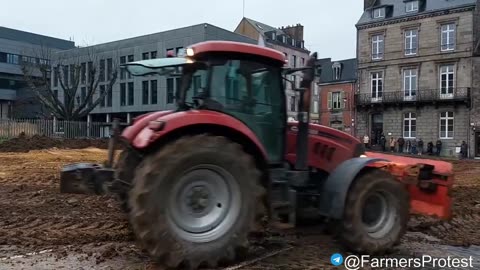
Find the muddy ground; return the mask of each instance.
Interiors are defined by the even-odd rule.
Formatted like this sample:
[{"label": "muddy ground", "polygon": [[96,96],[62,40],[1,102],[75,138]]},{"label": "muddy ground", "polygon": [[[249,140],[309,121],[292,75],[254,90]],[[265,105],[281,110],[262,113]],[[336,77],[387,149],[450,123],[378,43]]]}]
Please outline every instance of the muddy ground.
[{"label": "muddy ground", "polygon": [[[114,199],[106,196],[101,197],[65,194],[59,194],[59,169],[65,164],[81,161],[90,162],[104,162],[106,151],[96,148],[86,148],[79,150],[57,149],[35,150],[25,153],[0,153],[0,269],[158,269],[141,251],[136,248],[125,216]],[[449,254],[474,255],[480,260],[480,251],[476,246],[480,246],[480,163],[472,161],[453,161],[457,176],[453,194],[454,200],[454,218],[448,222],[441,222],[425,218],[413,218],[408,232],[393,255],[408,256],[418,254],[442,255]],[[255,242],[250,255],[251,259],[262,257],[270,252],[283,251],[279,254],[245,265],[240,269],[331,269],[330,256],[334,253],[343,251],[336,241],[324,233],[321,227],[308,227],[286,232],[284,236],[273,234],[268,240]]]}]

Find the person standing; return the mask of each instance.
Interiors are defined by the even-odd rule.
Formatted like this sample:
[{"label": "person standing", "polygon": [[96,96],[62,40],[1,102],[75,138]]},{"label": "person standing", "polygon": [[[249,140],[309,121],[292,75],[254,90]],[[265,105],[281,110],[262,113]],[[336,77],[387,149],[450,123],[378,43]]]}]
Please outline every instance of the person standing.
[{"label": "person standing", "polygon": [[369,147],[370,138],[369,137],[366,133],[365,136],[363,138],[363,142],[365,146],[365,149],[368,149]]},{"label": "person standing", "polygon": [[383,152],[387,151],[386,150],[386,139],[383,133],[382,133],[380,138],[380,142],[382,149]]},{"label": "person standing", "polygon": [[415,139],[413,139],[411,145],[411,154],[416,155],[417,153],[417,140]]},{"label": "person standing", "polygon": [[403,137],[401,137],[397,140],[398,146],[398,151],[399,153],[403,153],[403,149],[404,147],[405,141]]},{"label": "person standing", "polygon": [[420,138],[418,142],[418,155],[422,155],[423,154],[424,144],[423,140]]},{"label": "person standing", "polygon": [[442,148],[442,142],[440,139],[436,141],[436,155],[439,156],[440,156]]},{"label": "person standing", "polygon": [[390,145],[389,143],[390,149],[390,151],[393,153],[395,150],[395,139],[396,138],[392,137],[390,139]]}]

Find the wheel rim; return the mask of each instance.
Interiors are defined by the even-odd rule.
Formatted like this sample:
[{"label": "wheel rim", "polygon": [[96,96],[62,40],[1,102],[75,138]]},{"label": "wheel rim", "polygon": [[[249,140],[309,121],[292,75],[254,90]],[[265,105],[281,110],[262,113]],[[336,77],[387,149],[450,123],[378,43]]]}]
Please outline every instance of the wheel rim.
[{"label": "wheel rim", "polygon": [[218,166],[207,164],[194,167],[187,171],[176,181],[170,194],[169,205],[167,209],[171,226],[179,236],[188,241],[195,242],[207,242],[215,240],[224,235],[235,223],[239,214],[241,205],[241,196],[238,184],[233,176],[226,170]]},{"label": "wheel rim", "polygon": [[396,221],[396,214],[397,210],[394,205],[394,198],[391,194],[381,191],[377,191],[372,193],[366,198],[362,212],[362,221],[365,229],[371,237],[376,238],[381,238],[389,234],[394,225]]}]

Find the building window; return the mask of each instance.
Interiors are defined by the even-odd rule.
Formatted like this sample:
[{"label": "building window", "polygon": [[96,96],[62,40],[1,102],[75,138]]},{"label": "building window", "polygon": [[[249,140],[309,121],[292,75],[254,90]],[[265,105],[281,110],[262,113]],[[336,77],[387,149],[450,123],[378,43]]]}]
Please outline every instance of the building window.
[{"label": "building window", "polygon": [[385,8],[376,8],[378,9],[374,9],[374,14],[373,12],[374,18],[385,18]]},{"label": "building window", "polygon": [[93,63],[91,60],[89,63],[88,61],[87,67],[87,71],[88,81],[89,83],[93,82],[94,78],[94,75],[96,74],[92,74],[93,72]]},{"label": "building window", "polygon": [[341,64],[337,62],[336,62],[332,65],[334,77],[334,80],[340,80],[341,76]]},{"label": "building window", "polygon": [[156,59],[157,57],[157,51],[153,51],[151,52],[150,53],[150,58],[152,59]]},{"label": "building window", "polygon": [[107,93],[107,102],[106,106],[108,107],[112,107],[113,97],[112,87],[111,89],[110,87]]},{"label": "building window", "polygon": [[142,84],[142,104],[144,105],[148,104],[149,100],[149,82],[147,81],[143,81]]},{"label": "building window", "polygon": [[57,87],[58,85],[58,71],[59,73],[58,67],[54,67],[53,77],[53,81],[54,87]]},{"label": "building window", "polygon": [[328,95],[328,109],[337,110],[343,109],[345,105],[343,100],[344,98],[344,93],[343,91],[339,91],[337,92],[329,92]]},{"label": "building window", "polygon": [[125,83],[121,83],[120,86],[120,106],[126,106],[126,85]]},{"label": "building window", "polygon": [[175,56],[175,52],[174,48],[170,48],[166,50],[166,57],[173,57]]},{"label": "building window", "polygon": [[304,67],[305,65],[305,58],[302,57],[301,60],[301,66]]},{"label": "building window", "polygon": [[[120,79],[123,80],[125,79],[125,75],[127,71],[126,72],[125,68],[121,68],[120,75]],[[122,56],[121,58],[120,56],[120,65],[122,65],[126,63],[126,56]]]},{"label": "building window", "polygon": [[158,93],[157,84],[157,80],[152,80],[150,83],[150,88],[151,104],[157,104],[158,100]]},{"label": "building window", "polygon": [[276,32],[272,32],[272,36],[271,34],[272,37],[272,40],[276,40]]},{"label": "building window", "polygon": [[182,54],[183,53],[183,49],[185,48],[181,47],[177,47],[176,50],[176,54],[174,55],[178,56]]},{"label": "building window", "polygon": [[19,55],[13,54],[7,54],[7,63],[12,64],[16,64],[18,65],[20,61],[20,59]]},{"label": "building window", "polygon": [[449,23],[451,24],[446,24],[441,26],[441,51],[451,51],[455,49],[456,41],[456,27],[454,23]]},{"label": "building window", "polygon": [[81,103],[84,103],[86,99],[86,87],[81,87]]},{"label": "building window", "polygon": [[371,74],[371,91],[372,101],[380,101],[382,100],[383,92],[383,72],[375,72]]},{"label": "building window", "polygon": [[443,98],[453,98],[455,80],[455,76],[454,65],[445,65],[440,67],[440,97]]},{"label": "building window", "polygon": [[129,106],[133,106],[134,104],[134,84],[133,82],[129,82],[128,85],[128,104]]},{"label": "building window", "polygon": [[417,54],[418,42],[418,29],[413,29],[405,31],[405,55],[413,55]]},{"label": "building window", "polygon": [[384,35],[382,34],[378,34],[380,35],[374,35],[372,38],[372,59],[374,60],[378,60],[383,59],[384,51]]},{"label": "building window", "polygon": [[290,111],[292,112],[296,112],[296,98],[295,96],[291,96],[290,99]]},{"label": "building window", "polygon": [[81,83],[84,84],[86,83],[86,63],[81,63]]},{"label": "building window", "polygon": [[70,66],[70,71],[69,69],[70,75],[70,85],[73,86],[74,82],[75,84],[76,78],[76,66],[72,64]]},{"label": "building window", "polygon": [[441,112],[440,117],[440,138],[443,139],[453,139],[454,137],[454,113],[452,112]]},{"label": "building window", "polygon": [[142,60],[148,60],[149,58],[149,53],[148,52],[144,52],[143,54],[142,52]]},{"label": "building window", "polygon": [[294,46],[296,45],[296,43],[295,39],[292,39],[291,41],[291,45]]},{"label": "building window", "polygon": [[172,104],[174,101],[174,78],[167,78],[167,104]]},{"label": "building window", "polygon": [[284,34],[282,37],[282,41],[283,43],[287,43],[287,38]]},{"label": "building window", "polygon": [[103,96],[105,92],[105,87],[106,86],[102,85],[100,87],[100,97],[103,97],[101,98],[100,107],[105,107],[105,96]]},{"label": "building window", "polygon": [[419,2],[417,1],[411,1],[406,3],[406,12],[415,12],[419,10]]},{"label": "building window", "polygon": [[296,55],[292,55],[292,64],[295,69],[297,66],[297,56]]},{"label": "building window", "polygon": [[108,58],[110,59],[107,59],[107,79],[108,81],[111,80],[112,74],[113,65],[112,58]]},{"label": "building window", "polygon": [[313,113],[318,114],[319,112],[319,106],[318,101],[314,101],[313,104]]},{"label": "building window", "polygon": [[403,137],[406,138],[416,138],[416,114],[414,113],[405,113],[404,116],[403,133]]},{"label": "building window", "polygon": [[[134,62],[134,55],[128,55],[127,62],[131,63],[129,62]],[[132,77],[132,76],[129,72],[128,74],[128,78],[131,79]]]},{"label": "building window", "polygon": [[101,60],[100,60],[99,77],[99,81],[104,82],[105,80],[105,60],[103,59]]},{"label": "building window", "polygon": [[63,82],[66,87],[70,86],[69,85],[69,75],[68,77],[69,71],[69,67],[68,65],[64,65],[63,68],[63,80],[64,80]]},{"label": "building window", "polygon": [[405,69],[403,75],[404,73],[404,100],[415,100],[416,96],[417,86],[417,70],[415,69]]}]

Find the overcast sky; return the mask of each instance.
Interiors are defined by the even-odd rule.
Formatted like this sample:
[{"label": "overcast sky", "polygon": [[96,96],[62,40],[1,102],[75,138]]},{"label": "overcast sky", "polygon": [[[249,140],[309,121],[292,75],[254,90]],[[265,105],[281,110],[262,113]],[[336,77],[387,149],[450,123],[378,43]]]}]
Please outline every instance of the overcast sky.
[{"label": "overcast sky", "polygon": [[[159,32],[201,23],[209,23],[228,30],[233,31],[243,17],[243,0],[184,0],[176,1],[154,0],[16,0],[9,0],[7,5],[3,5],[0,21],[1,26],[42,34],[65,39],[72,37],[76,44],[81,46],[95,44]],[[245,17],[253,19],[275,27],[290,25],[301,23],[305,28],[305,44],[309,50],[318,52],[320,58],[330,57],[334,60],[338,60],[355,57],[356,39],[356,32],[355,25],[363,11],[363,0],[295,0],[291,1],[283,0],[245,0]]]}]

